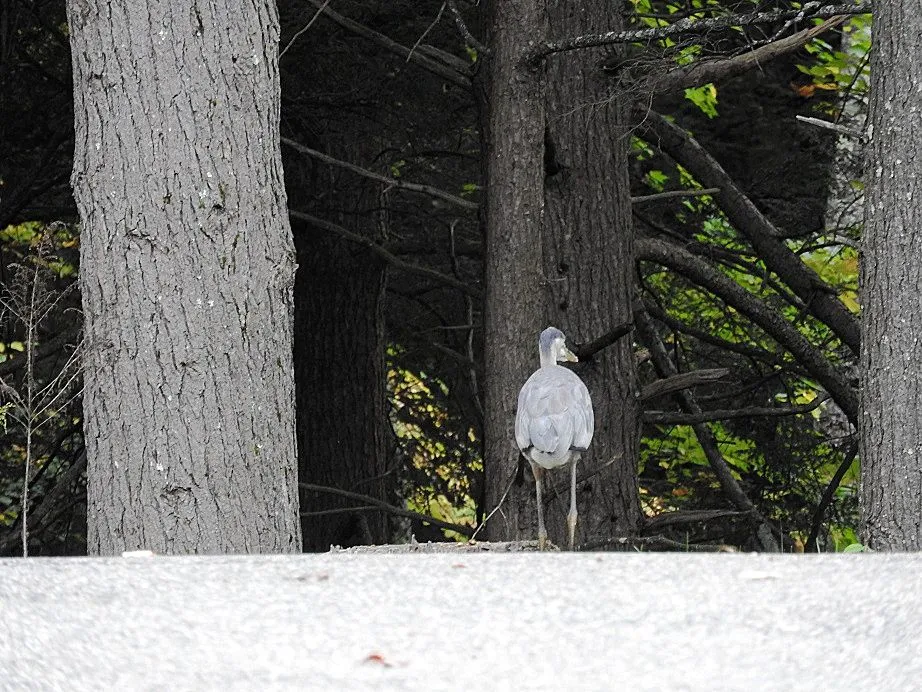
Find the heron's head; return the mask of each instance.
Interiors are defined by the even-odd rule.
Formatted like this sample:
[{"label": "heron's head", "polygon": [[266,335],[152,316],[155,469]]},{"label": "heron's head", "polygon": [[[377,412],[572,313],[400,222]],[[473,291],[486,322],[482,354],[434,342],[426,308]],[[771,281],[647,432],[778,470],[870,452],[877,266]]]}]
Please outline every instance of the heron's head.
[{"label": "heron's head", "polygon": [[539,352],[542,366],[553,364],[559,361],[564,361],[577,362],[578,358],[566,346],[566,337],[559,329],[552,327],[548,327],[541,334],[539,338]]}]

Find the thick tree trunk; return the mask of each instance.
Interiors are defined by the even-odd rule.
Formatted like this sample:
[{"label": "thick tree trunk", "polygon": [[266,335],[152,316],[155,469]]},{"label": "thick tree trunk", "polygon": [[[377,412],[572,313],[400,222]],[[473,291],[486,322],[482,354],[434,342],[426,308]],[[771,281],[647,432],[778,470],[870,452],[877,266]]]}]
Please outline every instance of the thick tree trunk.
[{"label": "thick tree trunk", "polygon": [[[549,280],[546,295],[549,323],[562,329],[571,342],[584,342],[600,337],[618,324],[631,321],[634,265],[633,236],[627,162],[629,105],[598,66],[606,52],[585,50],[548,58],[547,114],[549,138],[556,160],[546,181],[544,235],[544,271]],[[575,368],[590,388],[597,426],[590,450],[580,463],[579,472],[579,542],[635,534],[641,521],[636,471],[640,431],[638,386],[630,337],[598,353],[591,362]],[[548,4],[551,31],[554,36],[573,36],[619,30],[623,20],[617,4],[597,0],[581,3],[577,11],[571,2],[554,0]],[[561,493],[548,505],[549,529],[560,540],[564,535],[567,493]]]},{"label": "thick tree trunk", "polygon": [[922,546],[922,429],[918,423],[922,384],[918,375],[922,354],[922,225],[922,107],[922,2],[914,0],[904,2],[882,1],[874,4],[871,105],[872,139],[861,272],[862,324],[860,425],[862,473],[861,506],[864,541],[877,550],[919,550]]},{"label": "thick tree trunk", "polygon": [[293,243],[287,217],[279,148],[278,25],[274,3],[260,0],[214,5],[153,0],[130,5],[92,0],[69,0],[68,9],[73,55],[77,146],[73,182],[82,221],[81,282],[88,345],[84,400],[88,474],[88,552],[103,555],[140,547],[166,553],[298,551],[301,546],[297,507],[292,330]]},{"label": "thick tree trunk", "polygon": [[485,130],[486,160],[485,367],[485,505],[482,510],[489,513],[502,502],[502,506],[490,519],[487,530],[490,540],[511,540],[536,537],[534,482],[515,481],[520,456],[513,433],[517,394],[530,373],[538,367],[537,338],[543,324],[544,279],[541,269],[541,232],[544,202],[543,197],[544,67],[524,64],[521,58],[529,46],[546,38],[545,0],[493,0],[490,9],[491,52],[487,85],[488,118]]},{"label": "thick tree trunk", "polygon": [[[299,265],[296,293],[297,302],[295,352],[298,410],[299,474],[302,482],[357,492],[388,501],[386,480],[386,451],[383,425],[387,421],[383,345],[383,304],[386,267],[371,252],[322,230],[300,225],[295,226]],[[304,550],[325,552],[331,545],[348,546],[388,541],[387,515],[381,512],[323,513],[356,504],[333,494],[308,491],[302,494]],[[361,217],[337,220],[358,233]],[[348,190],[360,199],[354,187]]]}]

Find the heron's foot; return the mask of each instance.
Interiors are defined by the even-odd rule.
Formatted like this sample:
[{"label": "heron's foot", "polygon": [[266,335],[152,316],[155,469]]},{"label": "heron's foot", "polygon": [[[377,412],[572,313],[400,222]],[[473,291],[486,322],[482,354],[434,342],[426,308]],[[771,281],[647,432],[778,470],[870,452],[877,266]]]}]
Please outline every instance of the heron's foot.
[{"label": "heron's foot", "polygon": [[539,530],[538,537],[538,547],[539,551],[544,551],[547,549],[548,541],[548,536],[546,530]]}]

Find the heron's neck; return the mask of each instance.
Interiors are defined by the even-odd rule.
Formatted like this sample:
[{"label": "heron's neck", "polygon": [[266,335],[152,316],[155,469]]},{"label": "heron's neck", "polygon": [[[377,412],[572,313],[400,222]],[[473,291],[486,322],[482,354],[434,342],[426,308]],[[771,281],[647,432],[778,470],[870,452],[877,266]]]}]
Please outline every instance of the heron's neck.
[{"label": "heron's neck", "polygon": [[551,366],[556,364],[556,360],[551,350],[542,348],[539,352],[540,356],[540,364],[541,368]]}]

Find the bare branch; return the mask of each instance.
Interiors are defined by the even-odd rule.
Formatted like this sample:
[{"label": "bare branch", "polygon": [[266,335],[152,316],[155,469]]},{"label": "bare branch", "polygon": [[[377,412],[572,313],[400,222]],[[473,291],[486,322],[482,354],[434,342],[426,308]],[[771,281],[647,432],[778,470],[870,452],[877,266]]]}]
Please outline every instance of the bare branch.
[{"label": "bare branch", "polygon": [[279,54],[278,59],[280,61],[298,38],[310,28],[323,11],[324,11],[331,0],[324,0],[323,4],[315,13],[308,23],[304,27],[294,34],[294,35],[285,47]]},{"label": "bare branch", "polygon": [[706,188],[702,189],[680,190],[669,191],[647,195],[631,197],[631,203],[635,205],[639,205],[662,201],[668,199],[710,195],[716,194],[720,192],[720,188]]},{"label": "bare branch", "polygon": [[281,137],[281,143],[301,153],[329,164],[340,167],[362,176],[395,188],[426,194],[437,198],[464,209],[475,210],[479,209],[479,204],[462,198],[428,185],[408,182],[373,172],[356,165],[333,157],[306,146],[286,137]]},{"label": "bare branch", "polygon": [[780,407],[747,407],[739,409],[726,409],[704,410],[699,413],[681,413],[661,411],[644,411],[643,420],[649,423],[664,425],[694,425],[700,423],[744,418],[765,417],[780,417],[804,414],[813,411],[829,399],[828,395],[820,395],[808,404]]},{"label": "bare branch", "polygon": [[661,536],[646,536],[642,537],[625,537],[609,538],[591,541],[578,547],[580,551],[599,550],[624,550],[633,549],[639,551],[645,550],[676,552],[738,552],[736,548],[722,544],[706,544],[684,543]]},{"label": "bare branch", "polygon": [[624,336],[630,333],[634,329],[633,322],[627,322],[617,326],[606,334],[592,341],[585,344],[574,344],[571,349],[579,360],[592,360],[593,356],[600,351],[614,344]]},{"label": "bare branch", "polygon": [[475,48],[479,54],[485,57],[489,54],[489,49],[477,39],[473,35],[468,28],[458,8],[455,0],[448,0],[448,6],[453,15],[458,30],[469,46]]},{"label": "bare branch", "polygon": [[382,246],[370,239],[352,232],[341,226],[304,212],[289,209],[289,215],[294,218],[335,233],[349,241],[367,248],[395,268],[406,272],[434,280],[439,283],[449,286],[475,298],[481,298],[481,292],[468,283],[432,269],[405,261],[394,255]]},{"label": "bare branch", "polygon": [[412,511],[396,507],[370,496],[332,487],[300,482],[298,485],[300,489],[311,492],[318,492],[336,495],[361,502],[367,505],[373,505],[381,510],[386,511],[394,515],[419,520],[440,528],[455,531],[470,538],[474,532],[473,528],[469,526],[454,524]]},{"label": "bare branch", "polygon": [[665,512],[646,519],[641,530],[641,534],[657,532],[669,527],[709,521],[725,518],[735,518],[751,516],[751,512],[744,512],[736,510],[722,509],[715,509],[711,510],[694,510]]},{"label": "bare branch", "polygon": [[643,387],[641,394],[641,400],[646,401],[667,394],[705,384],[710,384],[727,376],[731,370],[725,368],[717,368],[713,369],[702,369],[684,373],[674,373]]},{"label": "bare branch", "polygon": [[703,34],[715,30],[762,24],[769,24],[795,18],[802,14],[801,19],[826,18],[842,15],[866,14],[871,12],[871,2],[863,0],[854,3],[835,5],[819,5],[806,14],[799,9],[771,11],[700,19],[690,18],[681,19],[667,26],[580,36],[545,43],[528,51],[524,57],[527,62],[536,62],[553,54],[581,49],[628,43],[643,43],[675,37],[684,34]]},{"label": "bare branch", "polygon": [[324,9],[324,4],[318,0],[305,0],[310,4],[322,11],[324,15],[344,28],[377,43],[388,50],[422,67],[432,73],[464,88],[471,88],[471,77],[469,73],[462,72],[450,66],[453,62],[454,55],[440,62],[432,59],[419,51],[413,51],[387,37],[359,23],[345,17],[328,8]]},{"label": "bare branch", "polygon": [[840,134],[858,139],[862,143],[866,143],[870,140],[866,134],[850,128],[841,125],[817,118],[800,115],[794,117],[799,121],[811,125],[831,130]]}]

